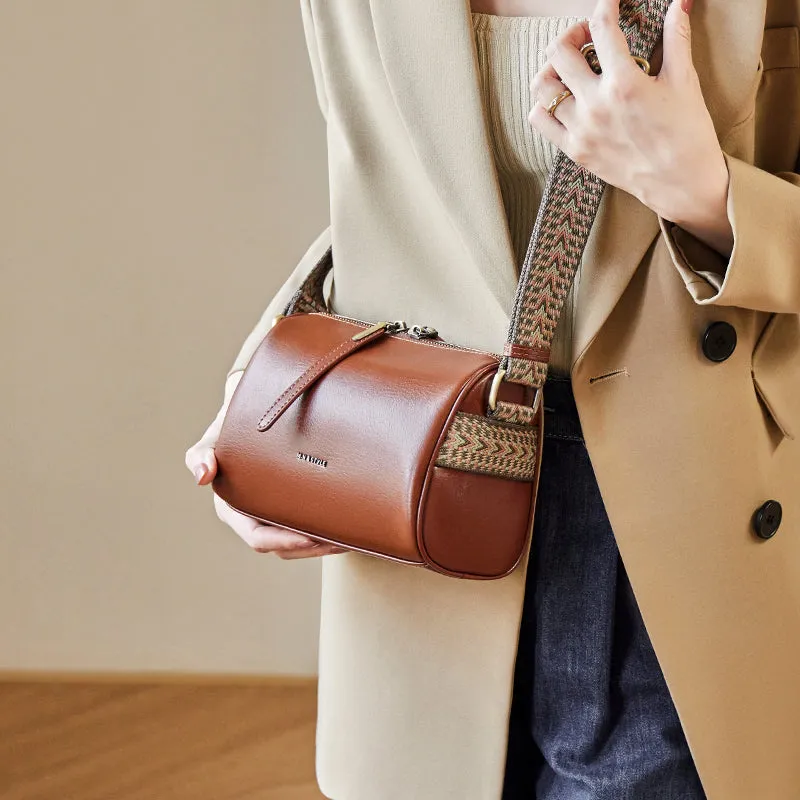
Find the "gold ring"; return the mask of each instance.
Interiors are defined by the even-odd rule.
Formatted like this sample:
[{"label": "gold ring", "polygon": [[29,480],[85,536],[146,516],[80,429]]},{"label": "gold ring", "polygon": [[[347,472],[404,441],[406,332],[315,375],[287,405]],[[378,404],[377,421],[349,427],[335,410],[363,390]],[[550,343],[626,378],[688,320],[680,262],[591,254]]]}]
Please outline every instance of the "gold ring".
[{"label": "gold ring", "polygon": [[561,102],[568,97],[573,95],[572,94],[571,90],[567,88],[562,92],[557,95],[549,104],[547,107],[547,112],[552,118],[556,109]]}]

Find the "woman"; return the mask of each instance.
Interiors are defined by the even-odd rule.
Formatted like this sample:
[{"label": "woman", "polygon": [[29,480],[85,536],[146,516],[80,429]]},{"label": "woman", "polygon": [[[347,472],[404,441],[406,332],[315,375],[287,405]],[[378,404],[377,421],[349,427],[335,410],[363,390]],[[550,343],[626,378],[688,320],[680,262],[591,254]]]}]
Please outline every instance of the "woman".
[{"label": "woman", "polygon": [[[577,1],[556,7],[576,16],[555,35],[530,87],[529,129],[608,182],[583,258],[570,326],[562,325],[562,362],[544,388],[548,431],[530,558],[498,582],[461,581],[350,552],[323,561],[317,772],[322,791],[333,800],[497,800],[504,798],[686,798],[791,800],[800,788],[800,684],[795,677],[800,653],[800,452],[795,437],[800,428],[800,12],[796,0],[698,1],[693,9],[670,6],[651,77],[633,69],[613,0],[589,8]],[[518,276],[521,222],[513,224],[514,199],[498,156],[499,133],[478,25],[481,16],[553,14],[546,3],[469,3],[465,0],[363,1],[301,0],[303,18],[320,107],[328,126],[332,225],[320,234],[267,308],[229,370],[223,407],[203,438],[186,455],[201,485],[214,476],[213,444],[232,390],[275,314],[332,242],[336,253],[335,278],[326,289],[332,309],[360,319],[403,319],[434,326],[448,341],[492,351],[503,344]],[[289,558],[337,553],[298,535],[246,522],[215,498],[219,516],[255,549]],[[591,38],[604,72],[595,77],[577,50]],[[546,109],[567,87],[572,91],[551,112]]]}]

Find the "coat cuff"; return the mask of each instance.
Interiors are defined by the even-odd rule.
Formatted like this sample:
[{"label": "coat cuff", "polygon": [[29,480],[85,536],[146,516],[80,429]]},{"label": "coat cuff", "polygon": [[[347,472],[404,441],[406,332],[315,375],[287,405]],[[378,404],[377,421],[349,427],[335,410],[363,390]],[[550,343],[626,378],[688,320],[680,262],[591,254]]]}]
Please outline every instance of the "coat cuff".
[{"label": "coat cuff", "polygon": [[701,305],[717,304],[780,312],[797,312],[800,308],[800,270],[796,267],[800,261],[800,176],[794,173],[770,173],[722,151],[730,174],[726,207],[735,240],[729,259],[678,225],[659,216],[658,220],[671,260],[695,302]]},{"label": "coat cuff", "polygon": [[659,223],[673,263],[696,302],[705,304],[719,295],[733,259],[733,251],[727,260],[715,250],[677,224],[665,219],[659,215]]}]

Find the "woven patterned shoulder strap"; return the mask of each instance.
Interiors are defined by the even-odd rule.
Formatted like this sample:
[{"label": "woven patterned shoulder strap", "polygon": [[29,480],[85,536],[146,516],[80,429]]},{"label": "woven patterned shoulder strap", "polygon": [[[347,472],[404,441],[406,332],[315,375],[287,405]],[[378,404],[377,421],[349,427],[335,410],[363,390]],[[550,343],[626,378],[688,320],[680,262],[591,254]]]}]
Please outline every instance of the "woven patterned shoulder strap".
[{"label": "woven patterned shoulder strap", "polygon": [[302,283],[293,294],[285,306],[282,313],[287,316],[296,313],[305,313],[319,311],[325,312],[329,311],[324,295],[324,282],[327,275],[333,266],[332,246],[328,246],[323,254],[305,277]]},{"label": "woven patterned shoulder strap", "polygon": [[[547,180],[522,268],[514,303],[501,369],[502,379],[540,389],[546,380],[552,339],[599,206],[605,183],[595,175],[570,159],[560,149]],[[631,54],[649,59],[662,34],[664,19],[670,0],[620,0],[620,27],[626,36]],[[536,408],[498,401],[492,417],[514,422],[531,423]],[[590,61],[593,70],[600,72],[599,63]]]},{"label": "woven patterned shoulder strap", "polygon": [[[559,149],[545,187],[520,275],[499,375],[502,380],[541,389],[547,376],[551,342],[598,210],[605,183],[595,175],[570,159]],[[662,35],[664,18],[671,0],[620,0],[620,27],[625,35],[632,55],[648,59]],[[301,311],[327,310],[322,291],[323,280],[333,264],[330,247],[312,270],[286,306],[284,313],[289,314]],[[525,406],[498,400],[490,416],[510,422],[533,424],[537,405]],[[589,63],[596,73],[601,71],[596,57],[588,56]]]}]

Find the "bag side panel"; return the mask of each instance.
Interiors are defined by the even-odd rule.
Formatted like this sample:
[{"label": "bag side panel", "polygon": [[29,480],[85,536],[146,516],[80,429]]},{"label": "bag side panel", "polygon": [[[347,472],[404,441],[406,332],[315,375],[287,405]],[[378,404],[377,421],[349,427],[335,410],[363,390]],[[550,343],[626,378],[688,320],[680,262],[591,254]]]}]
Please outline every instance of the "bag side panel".
[{"label": "bag side panel", "polygon": [[[436,456],[446,438],[448,429],[458,413],[484,416],[493,373],[480,377],[453,410],[438,443],[429,471],[420,505],[420,550],[431,568],[449,575],[477,579],[494,579],[509,574],[521,559],[530,532],[538,483],[540,459],[537,452],[541,442],[543,415],[540,407],[536,426],[525,430],[531,433],[536,445],[536,455],[532,474],[528,480],[518,480],[436,465]],[[510,402],[528,403],[531,391],[522,385],[502,384],[500,397]],[[521,426],[510,426],[521,431]]]}]

